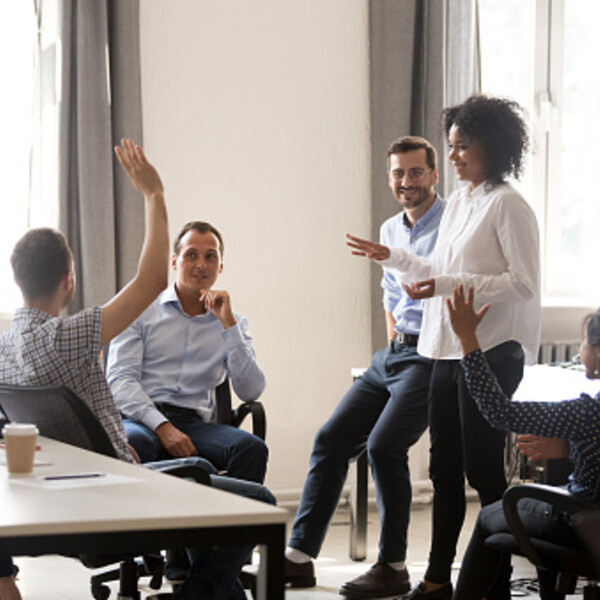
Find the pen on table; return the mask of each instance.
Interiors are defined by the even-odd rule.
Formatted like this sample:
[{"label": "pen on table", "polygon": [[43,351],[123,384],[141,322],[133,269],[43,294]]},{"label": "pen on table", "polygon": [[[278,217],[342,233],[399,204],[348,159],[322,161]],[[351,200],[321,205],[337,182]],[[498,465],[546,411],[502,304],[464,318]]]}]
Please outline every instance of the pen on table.
[{"label": "pen on table", "polygon": [[105,475],[105,473],[95,472],[97,473],[80,473],[57,475],[52,475],[44,476],[43,479],[48,481],[57,480],[83,479],[86,478],[94,478],[101,477]]}]

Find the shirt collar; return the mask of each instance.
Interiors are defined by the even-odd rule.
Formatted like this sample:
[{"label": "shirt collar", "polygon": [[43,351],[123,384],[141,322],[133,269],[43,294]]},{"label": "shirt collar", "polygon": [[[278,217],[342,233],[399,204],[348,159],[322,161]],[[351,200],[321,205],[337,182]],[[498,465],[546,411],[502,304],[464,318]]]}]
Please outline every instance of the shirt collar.
[{"label": "shirt collar", "polygon": [[414,231],[416,229],[420,229],[426,227],[429,222],[434,218],[443,207],[444,203],[440,196],[436,193],[434,201],[431,206],[428,210],[421,218],[417,220],[413,227],[409,227],[407,222],[406,213],[403,214],[403,224],[406,229]]},{"label": "shirt collar", "polygon": [[173,284],[163,291],[160,297],[160,304],[174,303],[178,304],[181,308],[181,305],[176,290],[174,282]]},{"label": "shirt collar", "polygon": [[53,318],[51,315],[39,309],[31,307],[21,307],[16,310],[13,320],[14,327],[21,329],[32,326],[40,325]]},{"label": "shirt collar", "polygon": [[472,200],[476,200],[484,196],[488,191],[486,187],[487,181],[486,180],[470,191],[467,183],[466,190],[466,196]]}]

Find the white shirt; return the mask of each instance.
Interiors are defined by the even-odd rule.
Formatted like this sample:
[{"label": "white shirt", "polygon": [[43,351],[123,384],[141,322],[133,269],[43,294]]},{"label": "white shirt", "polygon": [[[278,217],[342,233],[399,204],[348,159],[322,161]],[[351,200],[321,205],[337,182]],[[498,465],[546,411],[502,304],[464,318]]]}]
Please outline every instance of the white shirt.
[{"label": "white shirt", "polygon": [[539,235],[535,214],[523,197],[509,184],[497,185],[487,192],[483,183],[470,192],[467,185],[451,194],[440,225],[437,244],[430,258],[425,259],[400,248],[392,248],[390,258],[379,263],[402,271],[403,281],[412,282],[435,278],[435,295],[426,302],[418,350],[421,355],[436,359],[461,359],[462,355],[460,344],[451,327],[445,301],[459,283],[474,287],[476,309],[487,303],[493,304],[477,329],[478,339],[484,352],[507,340],[516,340],[524,346],[527,364],[536,363],[540,332],[541,303],[540,282]]}]

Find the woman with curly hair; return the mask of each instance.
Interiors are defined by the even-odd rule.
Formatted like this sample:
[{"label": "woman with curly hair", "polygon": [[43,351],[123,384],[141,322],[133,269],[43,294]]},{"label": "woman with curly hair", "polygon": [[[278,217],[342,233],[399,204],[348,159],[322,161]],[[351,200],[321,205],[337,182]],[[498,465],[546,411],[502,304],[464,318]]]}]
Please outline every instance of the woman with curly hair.
[{"label": "woman with curly hair", "polygon": [[[504,393],[510,397],[522,379],[524,359],[533,364],[536,359],[540,325],[539,233],[534,213],[522,196],[506,179],[520,176],[528,145],[528,134],[521,107],[511,100],[476,94],[459,105],[444,109],[441,120],[449,142],[449,158],[459,179],[467,184],[451,194],[441,222],[436,249],[427,261],[403,249],[393,249],[348,235],[348,243],[354,254],[374,259],[384,266],[401,271],[409,295],[414,299],[427,298],[418,346],[419,353],[434,360],[430,386],[429,422],[431,443],[430,474],[433,483],[432,536],[428,567],[424,578],[405,598],[409,600],[446,600],[452,596],[451,568],[466,509],[464,483],[465,474],[471,487],[475,489],[483,506],[500,499],[506,486],[503,460],[504,434],[492,428],[481,414],[467,388],[460,362],[462,355],[460,343],[452,330],[444,301],[458,285],[473,286],[478,302],[493,304],[478,334],[484,354]],[[490,590],[489,598],[505,597],[505,590]]]}]

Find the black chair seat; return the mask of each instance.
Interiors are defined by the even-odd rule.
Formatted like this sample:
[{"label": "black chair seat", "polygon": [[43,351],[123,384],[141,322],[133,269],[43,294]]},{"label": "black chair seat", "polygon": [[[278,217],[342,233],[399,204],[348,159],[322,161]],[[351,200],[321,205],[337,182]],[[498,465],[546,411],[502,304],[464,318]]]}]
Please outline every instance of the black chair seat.
[{"label": "black chair seat", "polygon": [[[531,537],[531,542],[538,553],[545,567],[557,571],[571,571],[585,577],[594,578],[597,574],[597,569],[592,558],[586,550],[581,548],[573,548]],[[486,538],[485,545],[501,552],[524,556],[514,536],[509,533],[497,533]]]}]

